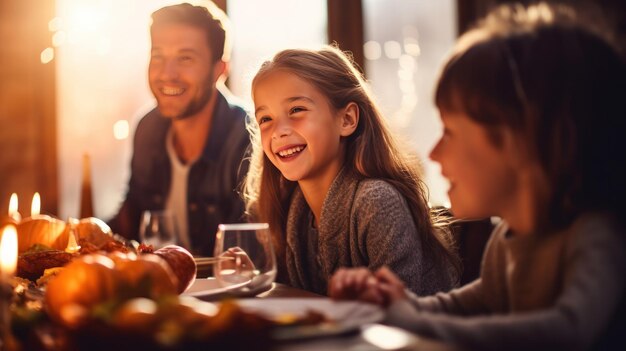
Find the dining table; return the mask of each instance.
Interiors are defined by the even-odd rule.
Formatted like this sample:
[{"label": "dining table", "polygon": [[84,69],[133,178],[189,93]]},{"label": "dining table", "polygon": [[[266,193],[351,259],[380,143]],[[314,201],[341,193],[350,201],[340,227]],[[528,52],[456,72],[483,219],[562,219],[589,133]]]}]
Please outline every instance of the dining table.
[{"label": "dining table", "polygon": [[[414,334],[399,328],[383,324],[381,320],[371,323],[366,321],[363,325],[340,334],[323,336],[315,335],[308,337],[296,338],[286,341],[278,341],[271,349],[277,351],[312,351],[316,350],[333,351],[363,351],[370,350],[374,351],[387,350],[418,350],[449,351],[458,350],[453,345]],[[315,305],[315,301],[326,304],[332,303],[330,298],[325,296],[280,283],[273,282],[270,289],[250,298],[238,300],[242,302],[251,299],[261,299],[263,304],[283,304],[291,298],[298,302],[308,300],[314,300],[311,305]]]},{"label": "dining table", "polygon": [[[297,323],[280,325],[280,319],[266,318],[281,326],[262,333],[262,342],[267,344],[272,351],[297,351],[320,350],[328,351],[401,350],[421,350],[448,351],[455,350],[453,345],[411,333],[396,327],[384,324],[385,310],[381,307],[356,301],[335,301],[328,297],[278,282],[270,280],[259,289],[249,290],[250,284],[225,286],[213,275],[212,264],[207,257],[204,264],[197,264],[196,278],[180,297],[191,303],[187,305],[201,314],[209,307],[214,308],[227,300],[239,304],[243,312],[247,307],[251,317],[257,312],[280,311],[280,316],[289,315],[296,316]],[[21,287],[19,296],[21,316],[15,329],[18,343],[28,345],[70,345],[89,345],[88,349],[101,341],[103,345],[113,345],[127,343],[127,346],[148,341],[154,343],[149,333],[139,327],[138,320],[133,320],[133,330],[114,329],[102,324],[102,320],[95,319],[79,329],[66,328],[42,311],[28,307],[35,302],[41,307],[44,302],[42,289],[25,279],[17,278]],[[298,324],[302,313],[306,318],[311,313],[322,317],[318,322]],[[50,293],[50,284],[61,281],[59,276],[47,286],[46,293]],[[119,328],[124,315],[115,314]],[[99,313],[104,316],[109,312],[103,304]],[[232,305],[222,305],[228,313],[233,313]],[[239,327],[247,332],[246,326],[234,325],[234,330]],[[212,307],[202,301],[216,303]],[[35,319],[28,319],[27,316],[39,316]],[[66,267],[61,274],[69,272]],[[109,338],[117,334],[120,338]]]}]

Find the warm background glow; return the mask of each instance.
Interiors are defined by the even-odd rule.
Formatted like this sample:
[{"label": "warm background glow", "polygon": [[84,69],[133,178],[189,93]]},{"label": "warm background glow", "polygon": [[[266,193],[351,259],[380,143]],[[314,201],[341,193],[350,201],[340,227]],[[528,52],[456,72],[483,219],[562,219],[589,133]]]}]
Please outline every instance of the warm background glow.
[{"label": "warm background glow", "polygon": [[228,0],[228,12],[234,26],[232,64],[230,86],[233,92],[249,103],[250,93],[250,83],[254,74],[264,60],[271,58],[277,51],[288,48],[315,48],[327,43],[327,16],[326,0],[308,0],[304,1],[278,0],[251,1],[246,0]]},{"label": "warm background glow", "polygon": [[113,127],[113,132],[115,139],[120,140],[124,140],[129,137],[129,122],[126,120],[120,120],[116,122],[115,123]]},{"label": "warm background glow", "polygon": [[60,191],[59,217],[64,218],[71,216],[78,217],[79,207],[82,155],[87,152],[91,157],[95,216],[107,219],[116,211],[125,191],[132,146],[130,129],[137,117],[150,109],[153,102],[147,83],[147,68],[149,53],[149,27],[150,15],[155,9],[178,1],[152,0],[57,0],[57,17],[51,20],[49,25],[56,48],[56,57],[58,97],[58,131]]}]

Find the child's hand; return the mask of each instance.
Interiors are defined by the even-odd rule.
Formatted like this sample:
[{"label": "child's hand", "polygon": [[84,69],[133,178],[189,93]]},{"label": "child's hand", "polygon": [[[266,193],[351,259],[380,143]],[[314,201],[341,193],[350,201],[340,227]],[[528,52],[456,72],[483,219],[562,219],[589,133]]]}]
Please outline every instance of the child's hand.
[{"label": "child's hand", "polygon": [[241,276],[249,277],[251,279],[254,275],[255,266],[251,259],[245,251],[238,247],[234,247],[229,249],[220,255],[221,258],[229,258],[229,260],[222,261],[220,266],[222,270],[228,269],[232,269],[236,275]]},{"label": "child's hand", "polygon": [[329,282],[328,295],[334,299],[349,299],[358,300],[381,305],[386,304],[386,300],[378,287],[379,284],[373,274],[367,268],[341,268],[335,272]]},{"label": "child's hand", "polygon": [[374,274],[378,283],[377,286],[380,292],[385,300],[385,305],[388,305],[397,300],[406,299],[407,297],[404,283],[390,270],[386,266],[377,270]]}]

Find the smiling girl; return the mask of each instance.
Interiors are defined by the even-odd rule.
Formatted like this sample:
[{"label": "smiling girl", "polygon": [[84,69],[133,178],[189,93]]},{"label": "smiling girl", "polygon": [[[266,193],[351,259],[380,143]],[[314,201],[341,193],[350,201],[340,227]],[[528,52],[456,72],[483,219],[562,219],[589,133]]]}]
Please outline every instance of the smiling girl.
[{"label": "smiling girl", "polygon": [[[590,348],[624,350],[626,249],[624,229],[624,199],[626,195],[626,163],[624,99],[626,95],[626,72],[623,60],[603,37],[578,22],[573,10],[540,4],[528,8],[510,6],[499,8],[484,20],[479,27],[463,35],[444,68],[437,87],[436,100],[444,127],[443,135],[431,154],[431,158],[441,164],[442,172],[450,181],[449,195],[455,217],[499,216],[503,219],[495,229],[485,250],[479,279],[459,289],[425,298],[418,298],[406,292],[401,281],[385,268],[373,274],[346,270],[333,277],[329,295],[338,298],[357,298],[389,306],[387,322],[470,349],[483,350],[543,349],[573,350]],[[354,281],[374,281],[353,292]]]},{"label": "smiling girl", "polygon": [[446,231],[434,225],[427,205],[425,190],[415,162],[397,147],[369,93],[361,75],[341,51],[330,46],[319,50],[284,50],[263,64],[253,81],[252,92],[255,108],[255,119],[249,126],[253,141],[252,165],[248,175],[245,194],[248,210],[256,220],[270,223],[279,261],[279,279],[294,286],[322,294],[326,294],[328,278],[340,267],[362,267],[373,269],[386,265],[406,281],[410,289],[421,296],[447,290],[455,286],[458,277],[457,260],[450,248],[450,239]]}]

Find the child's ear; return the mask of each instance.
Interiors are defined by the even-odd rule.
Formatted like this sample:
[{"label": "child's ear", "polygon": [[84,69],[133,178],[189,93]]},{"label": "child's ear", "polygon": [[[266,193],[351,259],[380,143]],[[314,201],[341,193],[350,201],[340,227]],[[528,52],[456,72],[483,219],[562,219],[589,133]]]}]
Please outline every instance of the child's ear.
[{"label": "child's ear", "polygon": [[507,128],[502,128],[501,133],[502,145],[501,147],[503,152],[506,153],[508,159],[511,165],[517,169],[521,169],[528,168],[528,166],[535,163],[536,161],[528,149],[522,135],[518,134]]},{"label": "child's ear", "polygon": [[341,111],[341,131],[340,135],[345,137],[351,135],[356,129],[358,125],[359,121],[359,109],[358,105],[354,102],[349,102]]}]

